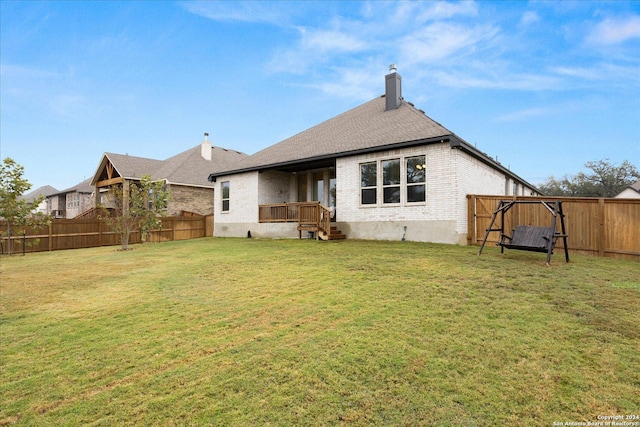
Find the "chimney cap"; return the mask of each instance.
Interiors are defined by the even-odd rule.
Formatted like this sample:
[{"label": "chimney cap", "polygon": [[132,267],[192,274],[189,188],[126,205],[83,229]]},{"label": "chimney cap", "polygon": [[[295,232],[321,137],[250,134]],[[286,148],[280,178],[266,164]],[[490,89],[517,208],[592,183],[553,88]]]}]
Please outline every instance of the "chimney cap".
[{"label": "chimney cap", "polygon": [[209,135],[209,133],[205,132],[204,134],[205,140],[207,140]]},{"label": "chimney cap", "polygon": [[396,64],[390,64],[389,67],[389,71],[391,72],[395,72],[397,71],[397,67]]}]

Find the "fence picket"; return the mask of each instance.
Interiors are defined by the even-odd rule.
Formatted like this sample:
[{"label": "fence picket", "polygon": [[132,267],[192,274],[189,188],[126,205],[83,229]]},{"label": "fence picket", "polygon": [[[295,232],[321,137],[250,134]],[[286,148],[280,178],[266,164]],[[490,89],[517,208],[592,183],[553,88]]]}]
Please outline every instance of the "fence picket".
[{"label": "fence picket", "polygon": [[[121,244],[118,235],[109,229],[108,225],[95,218],[84,218],[80,219],[53,219],[48,227],[27,228],[25,235],[11,236],[12,247],[23,246],[22,241],[23,239],[29,242],[25,249],[26,252],[36,252],[117,245]],[[166,217],[161,219],[162,224],[160,229],[152,230],[149,236],[149,242],[155,242],[192,239],[208,236],[207,229],[213,234],[213,215],[208,216]],[[0,241],[3,253],[6,249],[9,238],[6,235],[7,225],[5,221],[0,221]],[[142,238],[140,232],[133,232],[130,238],[129,244],[141,243]],[[24,248],[20,247],[20,252]]]},{"label": "fence picket", "polygon": [[[590,198],[575,198],[518,196],[516,200],[559,200],[563,202],[568,238],[569,252],[609,257],[618,257],[640,260],[640,199]],[[487,213],[493,213],[501,200],[514,200],[512,196],[468,195],[468,229],[471,234],[467,236],[468,243],[478,245],[484,237],[491,215],[487,219]],[[549,226],[550,216],[544,211],[542,205],[528,205],[524,207],[515,207],[505,220],[505,230],[510,230],[517,225],[528,225]],[[496,232],[491,234],[486,242],[497,242]],[[558,241],[557,247],[562,247],[562,242]]]}]

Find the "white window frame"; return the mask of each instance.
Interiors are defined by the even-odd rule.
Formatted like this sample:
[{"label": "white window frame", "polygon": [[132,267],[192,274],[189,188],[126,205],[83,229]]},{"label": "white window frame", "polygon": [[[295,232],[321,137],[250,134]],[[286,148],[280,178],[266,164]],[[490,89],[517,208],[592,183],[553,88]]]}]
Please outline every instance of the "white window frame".
[{"label": "white window frame", "polygon": [[[221,212],[226,213],[230,212],[230,181],[225,181],[221,182]],[[226,191],[227,193],[225,198],[225,186],[226,187]],[[226,210],[225,207],[225,201],[226,203]]]},{"label": "white window frame", "polygon": [[[379,201],[378,192],[378,185],[379,175],[378,171],[379,167],[379,161],[369,161],[365,162],[359,163],[358,167],[360,188],[360,207],[374,207],[378,205],[378,199]],[[375,164],[376,172],[376,176],[375,185],[363,186],[362,171],[362,166],[370,164]],[[363,190],[374,190],[374,194],[375,200],[373,203],[363,203]]]},{"label": "white window frame", "polygon": [[[360,208],[381,207],[389,207],[408,206],[425,205],[427,200],[427,172],[426,174],[427,157],[426,153],[420,153],[418,154],[410,154],[385,158],[369,161],[365,161],[358,163],[358,170],[360,181]],[[423,158],[424,160],[423,166],[425,170],[423,182],[407,183],[407,165],[408,159]],[[398,160],[400,164],[400,180],[399,184],[384,184],[384,163]],[[362,165],[376,164],[376,185],[363,187],[362,184]],[[408,202],[408,188],[412,186],[420,186],[424,186],[425,192],[425,200]],[[384,192],[386,188],[393,188],[400,187],[400,200],[397,202],[384,202]],[[363,190],[370,190],[375,188],[376,194],[375,203],[363,203],[363,198],[362,196]]]}]

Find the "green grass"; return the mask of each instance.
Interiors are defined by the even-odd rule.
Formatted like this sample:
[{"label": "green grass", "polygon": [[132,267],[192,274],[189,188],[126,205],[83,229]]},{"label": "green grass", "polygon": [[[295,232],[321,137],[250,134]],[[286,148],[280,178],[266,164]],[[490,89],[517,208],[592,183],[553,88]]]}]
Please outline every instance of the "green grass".
[{"label": "green grass", "polygon": [[568,265],[556,254],[549,269],[544,266],[544,254],[510,251],[501,256],[496,248],[486,248],[481,257],[475,255],[478,248],[404,242],[202,239],[140,246],[123,253],[111,247],[3,257],[0,261],[0,298],[1,322],[0,425],[409,425],[444,426],[551,425],[556,421],[596,421],[598,415],[633,414],[640,409],[640,263],[631,261],[574,256]]}]

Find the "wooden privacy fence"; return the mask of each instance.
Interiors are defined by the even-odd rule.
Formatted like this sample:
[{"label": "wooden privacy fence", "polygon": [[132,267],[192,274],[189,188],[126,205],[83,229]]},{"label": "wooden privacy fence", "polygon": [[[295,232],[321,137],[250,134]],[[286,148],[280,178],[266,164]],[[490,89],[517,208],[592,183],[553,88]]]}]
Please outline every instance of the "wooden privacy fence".
[{"label": "wooden privacy fence", "polygon": [[[120,245],[119,235],[111,230],[107,224],[95,218],[88,219],[53,219],[49,226],[27,229],[24,235],[16,235],[11,237],[12,252],[34,252],[84,248],[115,245]],[[187,217],[165,217],[161,219],[162,223],[161,228],[150,231],[147,242],[159,242],[191,239],[213,235],[213,215],[197,217],[193,216]],[[3,253],[7,253],[8,247],[7,227],[5,221],[0,221],[1,244]],[[142,238],[140,231],[130,234],[129,244],[142,243]]]},{"label": "wooden privacy fence", "polygon": [[[467,239],[469,244],[481,245],[492,216],[501,200],[561,200],[563,205],[569,250],[573,253],[579,253],[600,256],[628,258],[640,260],[640,199],[588,198],[573,198],[520,196],[516,197],[479,195],[468,195],[468,226]],[[511,231],[517,225],[542,226],[550,227],[552,218],[542,204],[524,204],[513,207],[505,218],[504,229]],[[500,237],[498,232],[491,232],[488,238],[487,243],[497,243]],[[563,243],[559,240],[555,248],[563,248]]]}]

